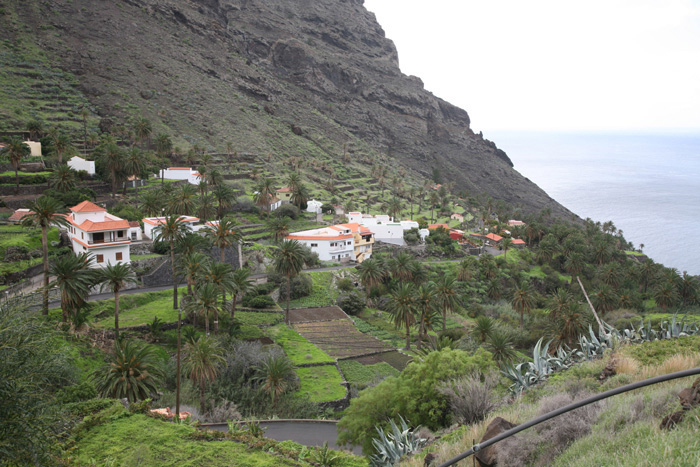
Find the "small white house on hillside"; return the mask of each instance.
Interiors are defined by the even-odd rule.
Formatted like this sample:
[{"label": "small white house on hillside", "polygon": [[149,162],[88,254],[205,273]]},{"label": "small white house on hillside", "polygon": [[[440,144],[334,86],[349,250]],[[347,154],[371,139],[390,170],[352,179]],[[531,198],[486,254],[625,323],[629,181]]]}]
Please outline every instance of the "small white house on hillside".
[{"label": "small white house on hillside", "polygon": [[167,169],[161,169],[157,177],[172,180],[187,180],[190,184],[197,185],[201,182],[201,174],[195,170],[189,167],[170,167]]},{"label": "small white house on hillside", "polygon": [[67,161],[67,165],[71,168],[76,171],[84,171],[91,175],[95,174],[95,161],[88,161],[78,156],[75,156]]},{"label": "small white house on hillside", "polygon": [[369,228],[374,232],[376,240],[397,245],[404,245],[403,236],[404,232],[413,228],[418,228],[418,222],[407,220],[395,222],[389,215],[378,215],[374,216],[367,214],[364,215],[360,212],[350,212],[348,216],[350,223],[357,223]]},{"label": "small white house on hillside", "polygon": [[124,263],[130,263],[130,239],[129,234],[130,226],[128,221],[109,214],[105,209],[89,201],[84,201],[70,209],[70,213],[65,216],[69,223],[67,230],[70,237],[74,253],[88,253],[95,258],[94,267],[104,267],[109,264]]},{"label": "small white house on hillside", "polygon": [[307,207],[306,211],[309,212],[316,213],[320,213],[323,203],[314,199],[311,200],[307,202]]}]

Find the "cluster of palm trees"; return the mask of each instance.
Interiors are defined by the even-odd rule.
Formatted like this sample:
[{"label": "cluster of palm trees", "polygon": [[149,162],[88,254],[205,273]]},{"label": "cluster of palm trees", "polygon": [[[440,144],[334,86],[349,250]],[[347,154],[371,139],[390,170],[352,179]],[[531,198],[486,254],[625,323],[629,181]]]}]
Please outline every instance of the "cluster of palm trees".
[{"label": "cluster of palm trees", "polygon": [[366,260],[357,267],[360,280],[366,292],[368,303],[371,303],[373,290],[381,286],[385,287],[389,293],[387,307],[393,318],[394,324],[398,327],[405,328],[406,336],[406,349],[410,350],[411,340],[410,331],[413,326],[418,325],[418,349],[422,349],[423,341],[427,338],[429,330],[434,329],[441,321],[443,333],[445,331],[447,315],[454,311],[459,305],[461,299],[457,277],[449,274],[440,275],[435,282],[427,280],[427,272],[423,265],[407,253],[400,253],[387,261],[381,257],[374,257]]},{"label": "cluster of palm trees", "polygon": [[[300,209],[304,209],[310,197],[310,193],[307,187],[303,182],[299,173],[294,171],[290,173],[284,181],[291,192],[291,203]],[[254,187],[253,200],[255,204],[259,206],[262,210],[267,212],[269,218],[271,207],[270,201],[275,197],[276,190],[274,181],[270,178],[264,177],[257,182]]]}]

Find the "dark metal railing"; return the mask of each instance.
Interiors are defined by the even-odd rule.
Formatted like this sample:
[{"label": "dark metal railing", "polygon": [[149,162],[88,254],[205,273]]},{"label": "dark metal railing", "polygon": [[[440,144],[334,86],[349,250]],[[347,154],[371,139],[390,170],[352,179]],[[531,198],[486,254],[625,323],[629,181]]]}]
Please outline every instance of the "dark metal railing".
[{"label": "dark metal railing", "polygon": [[700,374],[700,367],[692,369],[686,370],[656,377],[630,384],[598,394],[555,410],[506,431],[481,443],[476,444],[469,450],[439,465],[438,467],[449,467],[489,446],[531,427],[563,414],[598,401],[623,393],[651,385],[671,380]]}]

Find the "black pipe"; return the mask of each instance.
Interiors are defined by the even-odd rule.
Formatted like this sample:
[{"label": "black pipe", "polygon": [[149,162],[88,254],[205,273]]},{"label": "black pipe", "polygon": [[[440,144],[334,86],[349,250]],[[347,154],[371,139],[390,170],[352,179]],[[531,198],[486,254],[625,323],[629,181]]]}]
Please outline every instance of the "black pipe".
[{"label": "black pipe", "polygon": [[555,417],[584,406],[616,395],[647,386],[679,378],[700,374],[700,367],[696,368],[677,372],[652,378],[613,389],[568,405],[555,410],[517,426],[479,444],[475,444],[471,449],[439,465],[438,467],[448,467],[473,454],[493,444],[518,433],[519,432]]}]

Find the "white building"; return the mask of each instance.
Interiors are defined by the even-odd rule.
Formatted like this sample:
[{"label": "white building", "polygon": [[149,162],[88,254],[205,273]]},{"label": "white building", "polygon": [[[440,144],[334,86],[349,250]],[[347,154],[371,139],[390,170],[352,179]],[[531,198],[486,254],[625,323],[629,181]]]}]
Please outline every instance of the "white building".
[{"label": "white building", "polygon": [[201,174],[195,170],[189,167],[170,167],[167,169],[161,169],[157,177],[172,180],[187,180],[191,184],[195,185],[199,185],[201,178]]},{"label": "white building", "polygon": [[367,214],[364,215],[360,212],[349,212],[349,223],[357,223],[369,228],[374,232],[376,240],[397,245],[404,245],[403,235],[405,231],[419,227],[418,222],[407,220],[396,222],[388,215],[378,215],[374,216]]},{"label": "white building", "polygon": [[84,171],[91,175],[95,174],[95,161],[88,161],[78,156],[75,156],[67,161],[67,165],[71,168],[76,171]]},{"label": "white building", "polygon": [[30,149],[30,156],[37,156],[41,157],[42,155],[42,146],[40,142],[30,141],[24,141],[23,143],[27,145]]},{"label": "white building", "polygon": [[[144,237],[148,239],[153,240],[156,234],[154,231],[158,226],[163,225],[166,221],[167,217],[151,217],[147,218],[142,219],[144,227],[143,232]],[[188,216],[180,216],[180,219],[189,230],[194,231],[196,230],[194,226],[198,222],[200,218]]]},{"label": "white building", "polygon": [[306,211],[309,212],[316,213],[320,213],[323,203],[314,199],[311,200],[307,202],[307,207]]},{"label": "white building", "polygon": [[288,235],[286,239],[295,240],[308,247],[314,252],[318,253],[320,261],[344,261],[355,260],[354,251],[354,236],[350,229],[338,230],[332,227],[328,227],[297,232]]},{"label": "white building", "polygon": [[285,239],[294,240],[307,246],[314,252],[318,253],[320,261],[338,261],[342,262],[351,261],[361,262],[371,257],[374,240],[374,233],[368,228],[356,223],[348,223],[321,228],[291,233]]},{"label": "white building", "polygon": [[70,213],[66,217],[69,223],[68,230],[73,250],[77,254],[86,252],[95,258],[95,267],[104,267],[109,264],[130,263],[130,253],[129,222],[107,213],[106,209],[88,201],[84,201],[70,209]]},{"label": "white building", "polygon": [[129,221],[129,230],[128,234],[131,241],[139,241],[143,240],[142,228],[138,221]]}]

